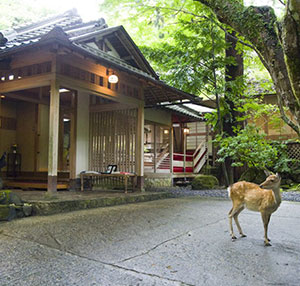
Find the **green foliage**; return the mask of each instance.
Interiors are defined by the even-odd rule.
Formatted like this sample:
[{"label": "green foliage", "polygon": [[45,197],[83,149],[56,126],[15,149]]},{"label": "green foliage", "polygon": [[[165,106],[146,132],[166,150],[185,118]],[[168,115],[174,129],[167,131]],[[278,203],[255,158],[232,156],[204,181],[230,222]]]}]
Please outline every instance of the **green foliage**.
[{"label": "green foliage", "polygon": [[224,162],[226,158],[231,158],[233,161],[232,166],[235,167],[244,166],[245,164],[249,167],[254,167],[258,169],[272,169],[274,172],[289,173],[293,171],[290,166],[295,161],[288,157],[286,142],[274,141],[267,141],[264,134],[260,132],[259,128],[251,124],[249,124],[243,129],[236,130],[236,136],[228,137],[217,135],[214,142],[217,143],[220,148],[217,153],[219,157],[217,161]]},{"label": "green foliage", "polygon": [[239,180],[239,181],[243,181],[252,182],[257,184],[261,184],[266,178],[266,173],[265,175],[264,170],[255,168],[256,167],[253,167],[249,168],[244,172],[242,174]]},{"label": "green foliage", "polygon": [[55,12],[44,5],[41,5],[41,2],[37,0],[13,0],[15,1],[7,0],[0,0],[0,30],[8,29],[25,23],[37,21],[44,17],[49,17],[52,12],[52,14]]},{"label": "green foliage", "polygon": [[217,134],[215,141],[220,147],[219,151],[217,153],[219,157],[218,162],[224,162],[226,158],[231,158],[233,161],[232,166],[242,166],[246,164],[250,167],[254,167],[264,169],[268,166],[274,165],[278,155],[276,148],[272,147],[266,140],[264,134],[260,134],[258,129],[253,125],[248,124],[244,129],[237,130],[236,136],[232,137],[225,137]]},{"label": "green foliage", "polygon": [[215,176],[209,175],[197,175],[192,181],[191,186],[192,184],[192,189],[197,190],[211,189],[219,185],[219,181],[218,180]]},{"label": "green foliage", "polygon": [[[206,97],[214,95],[216,90],[220,91],[224,91],[224,66],[234,60],[231,58],[225,58],[224,50],[226,46],[224,33],[216,23],[216,18],[206,7],[192,1],[168,1],[164,0],[146,1],[125,0],[123,1],[106,1],[102,4],[100,9],[110,14],[113,19],[117,15],[121,17],[125,23],[126,27],[150,63],[158,73],[161,79],[171,85],[187,92]],[[217,78],[214,78],[214,71],[216,72]],[[119,10],[123,11],[121,16]]]}]

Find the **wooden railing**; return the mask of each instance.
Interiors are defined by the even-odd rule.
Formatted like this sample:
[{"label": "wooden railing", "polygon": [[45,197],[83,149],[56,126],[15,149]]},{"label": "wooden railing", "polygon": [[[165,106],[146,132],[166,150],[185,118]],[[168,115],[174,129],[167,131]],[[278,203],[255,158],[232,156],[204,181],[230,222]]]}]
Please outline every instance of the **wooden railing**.
[{"label": "wooden railing", "polygon": [[181,172],[175,170],[180,169],[185,173],[199,173],[201,169],[205,163],[207,159],[207,149],[206,142],[202,141],[193,153],[194,154],[178,153],[174,153],[174,157],[180,157],[183,159],[179,160],[174,160],[173,163],[174,168],[174,172]]},{"label": "wooden railing", "polygon": [[161,146],[159,146],[159,152],[158,150],[154,151],[154,145],[158,145],[160,144],[148,143],[147,145],[151,151],[152,152],[145,152],[144,155],[144,165],[145,171],[150,172],[169,172],[170,168],[170,160],[169,143],[161,144]]}]

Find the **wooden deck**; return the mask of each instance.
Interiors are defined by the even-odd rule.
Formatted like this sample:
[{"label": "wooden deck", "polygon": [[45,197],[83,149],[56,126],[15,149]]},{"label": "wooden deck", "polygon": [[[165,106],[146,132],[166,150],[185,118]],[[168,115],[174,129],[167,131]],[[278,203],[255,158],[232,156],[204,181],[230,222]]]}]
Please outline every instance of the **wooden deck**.
[{"label": "wooden deck", "polygon": [[[47,182],[21,181],[4,181],[4,186],[7,187],[25,189],[47,189]],[[64,183],[58,182],[57,185],[57,189],[59,190],[68,189],[69,187],[68,183]]]},{"label": "wooden deck", "polygon": [[186,173],[173,173],[172,176],[174,178],[193,178],[197,176],[199,174],[196,174],[188,172]]}]

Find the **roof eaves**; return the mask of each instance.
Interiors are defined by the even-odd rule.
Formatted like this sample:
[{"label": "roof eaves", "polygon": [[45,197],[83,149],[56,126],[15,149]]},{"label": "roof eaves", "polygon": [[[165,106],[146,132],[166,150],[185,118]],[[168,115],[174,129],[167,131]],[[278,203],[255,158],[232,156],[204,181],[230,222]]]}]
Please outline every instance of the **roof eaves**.
[{"label": "roof eaves", "polygon": [[[98,30],[94,31],[84,34],[75,36],[72,37],[71,35],[70,39],[71,41],[75,41],[80,43],[81,41],[85,41],[98,35],[101,35],[102,27],[104,26],[100,26],[95,28],[98,28],[96,29]],[[67,32],[69,32],[68,30]]]},{"label": "roof eaves", "polygon": [[192,110],[187,110],[185,107],[181,106],[173,105],[169,105],[171,106],[166,106],[165,108],[171,109],[171,110],[179,113],[189,117],[195,118],[201,120],[203,120],[203,118],[200,113],[194,112],[190,111]]},{"label": "roof eaves", "polygon": [[126,69],[124,70],[132,72],[149,80],[155,80],[152,76],[145,72],[127,64],[126,62],[122,60],[112,56],[100,50],[97,50],[85,44],[73,42],[72,46],[83,51],[96,58],[99,59],[103,60],[110,64],[114,64],[117,68]]},{"label": "roof eaves", "polygon": [[141,58],[143,62],[146,67],[150,72],[156,79],[159,79],[159,77],[151,66],[149,62],[146,59],[138,47],[127,32],[123,26],[120,26],[120,31],[123,33],[126,38],[130,43],[138,54],[140,58]]}]

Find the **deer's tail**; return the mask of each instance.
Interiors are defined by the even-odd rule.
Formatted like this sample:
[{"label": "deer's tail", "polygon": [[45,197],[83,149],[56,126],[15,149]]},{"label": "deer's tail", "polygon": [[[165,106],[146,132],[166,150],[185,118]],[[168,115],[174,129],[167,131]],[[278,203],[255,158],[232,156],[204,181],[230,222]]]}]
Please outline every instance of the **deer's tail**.
[{"label": "deer's tail", "polygon": [[231,192],[231,187],[233,186],[229,186],[227,189],[229,199],[230,198]]}]

